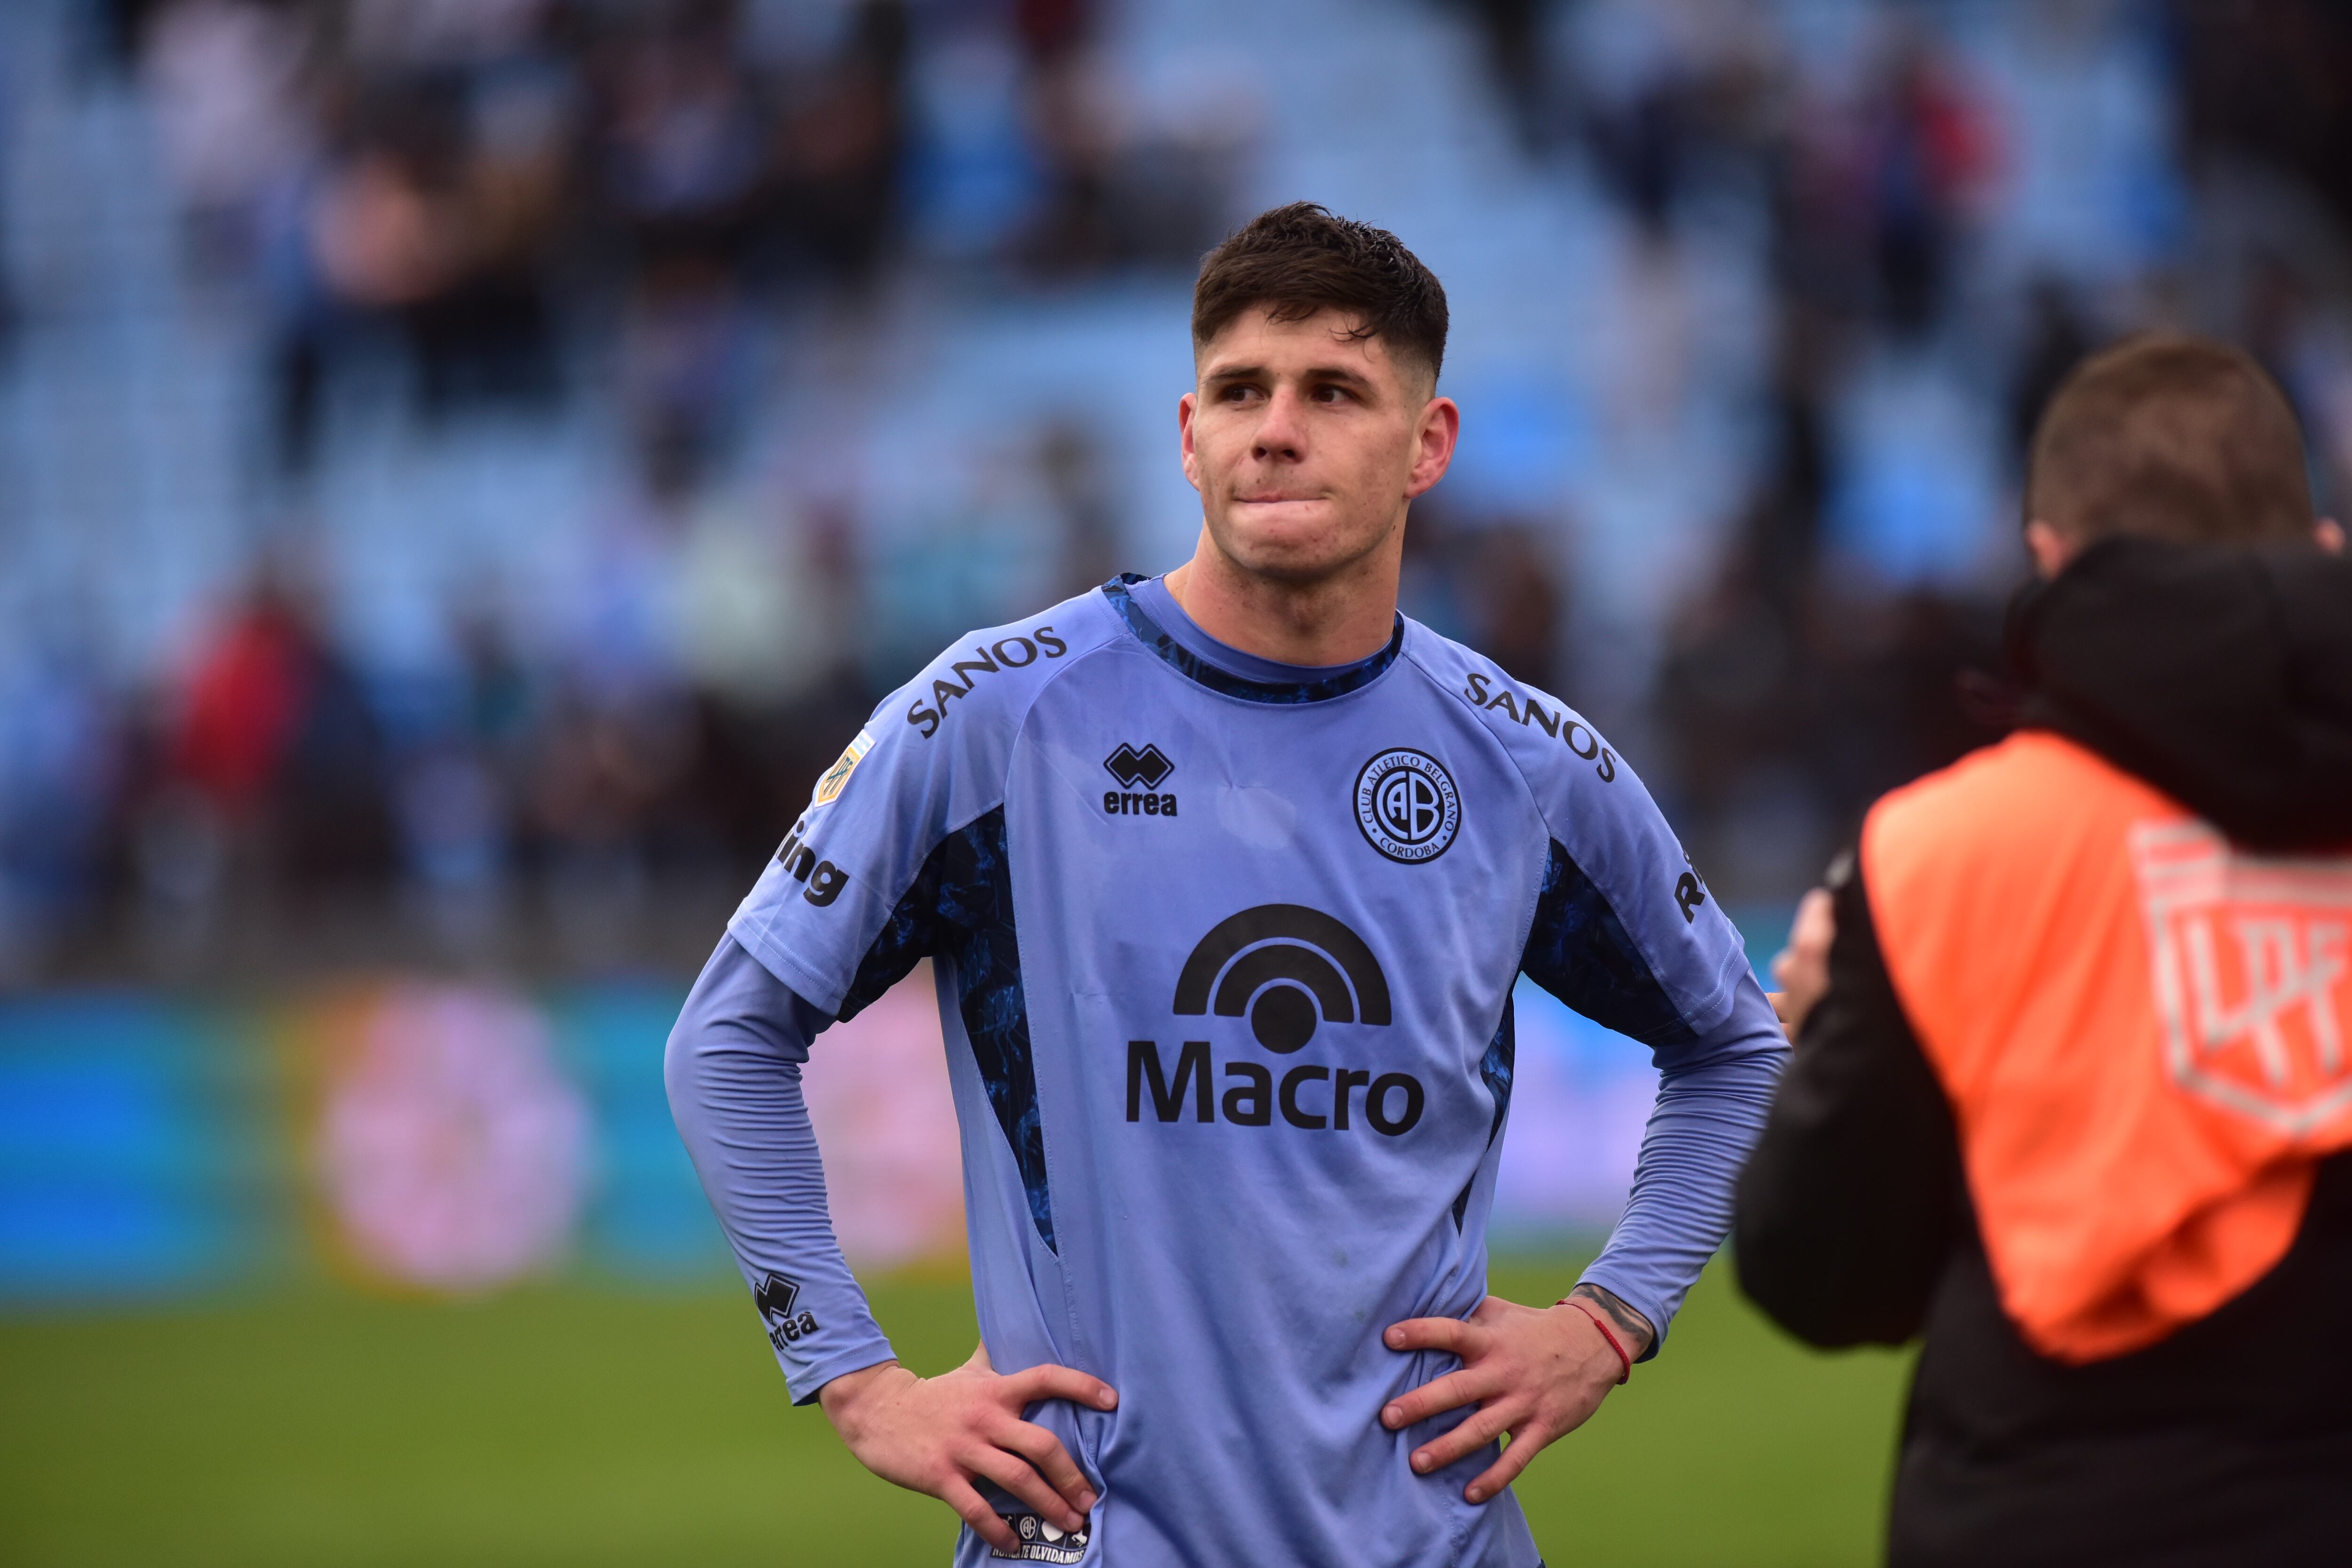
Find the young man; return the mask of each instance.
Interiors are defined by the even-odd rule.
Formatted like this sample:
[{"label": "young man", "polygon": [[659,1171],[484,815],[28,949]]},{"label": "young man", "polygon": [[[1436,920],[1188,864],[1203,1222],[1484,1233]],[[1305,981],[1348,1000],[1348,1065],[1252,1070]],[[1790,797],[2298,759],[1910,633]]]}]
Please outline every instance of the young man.
[{"label": "young man", "polygon": [[[880,1476],[949,1501],[967,1523],[957,1559],[1160,1565],[1379,1563],[1533,1568],[1538,1555],[1507,1485],[1541,1447],[1580,1424],[1655,1342],[1727,1226],[1733,1175],[1764,1113],[1785,1047],[1740,944],[1629,767],[1576,712],[1396,613],[1406,510],[1447,468],[1459,414],[1435,389],[1447,319],[1438,281],[1391,236],[1302,204],[1262,215],[1206,258],[1195,292],[1196,386],[1177,405],[1183,468],[1202,496],[1204,526],[1192,560],[1160,580],[1124,577],[1035,616],[964,637],[875,711],[735,917],[670,1040],[670,1102],[765,1318],[795,1400],[818,1399],[854,1453]],[[816,1032],[869,1003],[926,954],[933,959],[961,1131],[981,1349],[962,1370],[925,1381],[898,1366],[835,1246],[797,1071]],[[1512,986],[1522,969],[1574,1006],[1651,1045],[1664,1076],[1628,1208],[1608,1248],[1560,1305],[1523,1307],[1486,1296],[1484,1237],[1513,1077]]]},{"label": "young man", "polygon": [[1819,1345],[1896,1342],[1925,1331],[1895,1482],[1888,1557],[1895,1565],[2343,1562],[2352,1535],[2352,1360],[2342,1345],[2352,1261],[2352,573],[2339,528],[2314,518],[2299,434],[2284,397],[2246,354],[2209,342],[2157,338],[2131,342],[2082,364],[2052,398],[2031,455],[2026,540],[2041,577],[2012,611],[2009,645],[2028,691],[2018,734],[1880,801],[1825,892],[1810,896],[1780,971],[1801,1045],[1739,1194],[1738,1255],[1743,1285],[1785,1328]]}]

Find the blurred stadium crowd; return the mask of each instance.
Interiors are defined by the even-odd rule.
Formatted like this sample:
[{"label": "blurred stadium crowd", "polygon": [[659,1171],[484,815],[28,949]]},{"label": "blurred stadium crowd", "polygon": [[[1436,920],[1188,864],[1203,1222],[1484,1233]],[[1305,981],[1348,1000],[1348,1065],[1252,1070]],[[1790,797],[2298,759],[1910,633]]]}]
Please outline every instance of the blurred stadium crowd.
[{"label": "blurred stadium crowd", "polygon": [[0,34],[0,977],[268,975],[341,961],[498,963],[535,973],[694,963],[824,765],[879,697],[957,632],[1184,555],[1198,521],[1171,450],[1193,262],[1237,218],[1301,195],[1396,229],[1447,282],[1456,318],[1446,384],[1465,408],[1461,463],[1413,521],[1406,607],[1610,726],[1731,900],[1793,898],[1868,799],[1995,732],[2000,604],[2016,575],[2017,455],[2043,394],[2083,350],[2136,326],[2180,322],[2244,342],[2297,399],[2329,502],[2352,495],[2352,19],[2315,0],[1892,4],[1855,0],[20,0]]}]

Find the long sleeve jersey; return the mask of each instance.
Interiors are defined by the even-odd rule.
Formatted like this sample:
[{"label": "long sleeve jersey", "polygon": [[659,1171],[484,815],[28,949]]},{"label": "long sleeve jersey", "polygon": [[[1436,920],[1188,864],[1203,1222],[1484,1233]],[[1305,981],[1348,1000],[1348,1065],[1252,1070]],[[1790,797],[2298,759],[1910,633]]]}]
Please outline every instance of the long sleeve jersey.
[{"label": "long sleeve jersey", "polygon": [[[1407,1458],[1462,1411],[1392,1434],[1377,1422],[1386,1401],[1451,1369],[1450,1356],[1387,1351],[1381,1331],[1404,1318],[1470,1314],[1486,1294],[1485,1235],[1513,1080],[1512,987],[1519,973],[1653,1049],[1662,1085],[1624,1217],[1587,1275],[1664,1330],[1727,1228],[1737,1167],[1761,1124],[1786,1048],[1739,942],[1632,771],[1579,714],[1402,616],[1386,648],[1355,665],[1310,670],[1255,658],[1200,633],[1158,582],[1129,579],[958,644],[883,705],[835,765],[732,922],[671,1039],[671,1104],[798,1399],[890,1352],[829,1231],[822,1171],[797,1080],[813,1037],[931,958],[961,1124],[975,1298],[983,1342],[1000,1371],[1055,1361],[1096,1373],[1121,1392],[1116,1412],[1039,1407],[1102,1497],[1085,1531],[1063,1538],[1006,1497],[1027,1561],[1135,1564],[1266,1561],[1533,1565],[1538,1558],[1515,1499],[1462,1500],[1493,1448],[1423,1478]],[[965,1531],[957,1562],[976,1568],[992,1550]]]}]

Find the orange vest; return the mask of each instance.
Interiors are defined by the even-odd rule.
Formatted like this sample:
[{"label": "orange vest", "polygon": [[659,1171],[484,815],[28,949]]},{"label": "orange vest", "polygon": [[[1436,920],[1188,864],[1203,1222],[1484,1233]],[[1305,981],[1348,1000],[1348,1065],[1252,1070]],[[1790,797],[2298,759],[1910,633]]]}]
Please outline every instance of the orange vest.
[{"label": "orange vest", "polygon": [[2228,1302],[2280,1261],[2298,1233],[2319,1158],[2352,1142],[2352,856],[2273,858],[2242,852],[2176,803],[2074,743],[2029,731],[1884,797],[1868,816],[1860,845],[1868,900],[1893,987],[1954,1110],[1967,1178],[2003,1309],[2037,1352],[2071,1363],[2101,1360],[2148,1345]]}]

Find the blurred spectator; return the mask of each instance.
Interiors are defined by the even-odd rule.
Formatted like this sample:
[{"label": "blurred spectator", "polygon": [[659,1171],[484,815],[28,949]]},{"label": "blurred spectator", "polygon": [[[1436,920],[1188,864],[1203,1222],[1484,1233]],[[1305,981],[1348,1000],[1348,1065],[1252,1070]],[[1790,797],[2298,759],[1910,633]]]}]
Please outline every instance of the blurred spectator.
[{"label": "blurred spectator", "polygon": [[2293,173],[2333,204],[2342,221],[2352,221],[2352,171],[2341,151],[2352,142],[2352,106],[2343,84],[2352,78],[2352,16],[2329,0],[2171,0],[2181,73],[2180,97],[2189,140],[2200,154],[2226,152],[2254,157]]},{"label": "blurred spectator", "polygon": [[[1050,422],[1039,437],[1038,463],[1047,499],[1062,524],[1058,596],[1069,596],[1099,585],[1123,569],[1118,559],[1117,503],[1097,436],[1083,425],[1068,419]],[[1055,596],[1058,590],[1048,588],[1048,597]]]},{"label": "blurred spectator", "polygon": [[1433,497],[1417,504],[1406,532],[1404,566],[1400,593],[1402,610],[1443,634],[1473,645],[1514,678],[1556,694],[1568,690],[1566,605],[1568,597],[1551,543],[1551,530],[1530,521],[1507,517],[1465,518]]},{"label": "blurred spectator", "polygon": [[84,25],[88,30],[85,45],[91,52],[95,63],[115,70],[131,71],[137,67],[142,40],[152,15],[161,8],[165,0],[94,0],[89,7]]},{"label": "blurred spectator", "polygon": [[2045,402],[2063,378],[2093,347],[2092,338],[2065,285],[2053,276],[2037,277],[2028,289],[2028,325],[2010,388],[2007,432],[2011,449],[2021,464]]},{"label": "blurred spectator", "polygon": [[456,635],[460,664],[443,702],[404,748],[397,803],[408,867],[415,880],[460,921],[469,920],[502,900],[515,869],[518,804],[525,789],[530,738],[538,721],[537,695],[494,619],[477,614],[463,618]]},{"label": "blurred spectator", "polygon": [[605,94],[603,189],[615,216],[630,232],[642,262],[683,258],[722,267],[736,260],[753,218],[763,170],[761,114],[717,11],[702,6],[685,15],[620,33],[606,41],[602,66]]},{"label": "blurred spectator", "polygon": [[157,122],[157,144],[184,206],[191,251],[201,264],[218,269],[242,264],[250,250],[258,205],[271,186],[292,176],[310,157],[312,135],[306,94],[309,18],[296,6],[254,0],[173,0],[159,8],[147,27],[142,68]]},{"label": "blurred spectator", "polygon": [[775,137],[775,207],[787,245],[836,279],[858,285],[870,284],[898,225],[899,168],[905,155],[907,78],[911,45],[907,7],[898,0],[865,0],[857,6],[845,44],[831,58],[786,73]]},{"label": "blurred spectator", "polygon": [[1188,81],[1184,94],[1156,105],[1139,96],[1135,83],[1096,42],[1097,0],[1021,0],[1014,14],[1027,58],[1024,121],[1045,188],[1018,249],[1026,269],[1046,279],[1066,279],[1124,266],[1191,266],[1221,235],[1228,212],[1234,159],[1255,129],[1244,105],[1214,80]]},{"label": "blurred spectator", "polygon": [[550,0],[345,0],[341,6],[345,47],[351,58],[367,69],[391,71],[491,62],[524,48],[553,6]]},{"label": "blurred spectator", "polygon": [[1934,324],[1944,304],[1954,246],[1995,157],[1989,127],[1976,104],[1964,91],[1951,60],[1917,30],[1903,27],[1868,110],[1873,163],[1870,193],[1875,218],[1874,254],[1880,303],[1889,322],[1900,331],[1916,331]]},{"label": "blurred spectator", "polygon": [[[311,615],[278,582],[265,582],[221,626],[195,660],[168,758],[165,792],[152,809],[157,841],[146,873],[169,889],[208,898],[215,888],[168,885],[207,862],[261,889],[296,894],[380,892],[388,886],[396,862],[383,736],[360,679],[326,639]],[[225,846],[226,855],[201,847],[207,837]]]},{"label": "blurred spectator", "polygon": [[1541,152],[1548,139],[1550,84],[1547,79],[1541,31],[1548,0],[1450,0],[1475,22],[1483,37],[1489,69],[1505,90],[1522,146],[1530,153]]},{"label": "blurred spectator", "polygon": [[[1806,305],[1791,300],[1781,316],[1772,390],[1769,456],[1716,575],[1680,606],[1670,632],[1657,704],[1673,745],[1669,777],[1689,817],[1688,830],[1727,898],[1753,899],[1816,876],[1836,842],[1876,794],[1998,737],[2002,718],[1975,698],[1999,668],[1998,600],[1961,583],[1900,587],[1901,574],[1859,575],[1822,550],[1836,484],[1853,484],[1852,446],[1843,456],[1824,395],[1847,374],[1834,329]],[[1885,525],[1902,517],[1901,498],[1882,485],[1875,506]]]},{"label": "blurred spectator", "polygon": [[628,305],[621,356],[622,383],[635,426],[640,463],[650,493],[663,504],[678,504],[695,492],[734,430],[733,417],[747,401],[745,353],[751,323],[730,266],[722,255],[681,247],[651,255],[641,263]]},{"label": "blurred spectator", "polygon": [[[409,351],[416,407],[436,419],[461,403],[485,398],[543,402],[556,390],[553,326],[538,267],[562,185],[561,115],[544,85],[499,84],[470,96],[454,81],[408,80],[355,89],[345,147],[293,194],[271,278],[279,326],[275,362],[279,454],[289,469],[305,470],[315,455],[323,401],[337,361],[389,336]],[[468,104],[479,105],[494,137],[475,137]]]},{"label": "blurred spectator", "polygon": [[655,810],[688,773],[696,759],[699,731],[690,708],[671,694],[656,690],[594,691],[576,687],[560,693],[541,738],[532,771],[534,826],[551,871],[569,879],[618,875],[633,880],[646,874]]},{"label": "blurred spectator", "polygon": [[112,804],[122,783],[124,763],[115,702],[83,664],[47,652],[0,676],[0,984],[31,977],[62,932],[87,919],[102,891]]},{"label": "blurred spectator", "polygon": [[1021,0],[1015,11],[1029,71],[1027,116],[1048,183],[1042,211],[1025,241],[1028,262],[1040,272],[1059,273],[1096,271],[1120,258],[1122,245],[1113,186],[1127,127],[1114,81],[1104,62],[1084,47],[1094,7],[1089,0]]},{"label": "blurred spectator", "polygon": [[[1737,181],[1780,133],[1790,75],[1783,48],[1762,8],[1709,0],[1668,0],[1667,4],[1635,5],[1618,0],[1594,0],[1565,10],[1566,32],[1549,42],[1568,58],[1550,68],[1575,99],[1578,123],[1612,195],[1646,227],[1668,224],[1677,204],[1695,184]],[[1529,6],[1514,0],[1477,0],[1498,66],[1507,51],[1525,48],[1524,33],[1536,28]],[[1502,69],[1515,100],[1547,90],[1538,78],[1543,68],[1522,58]]]}]

